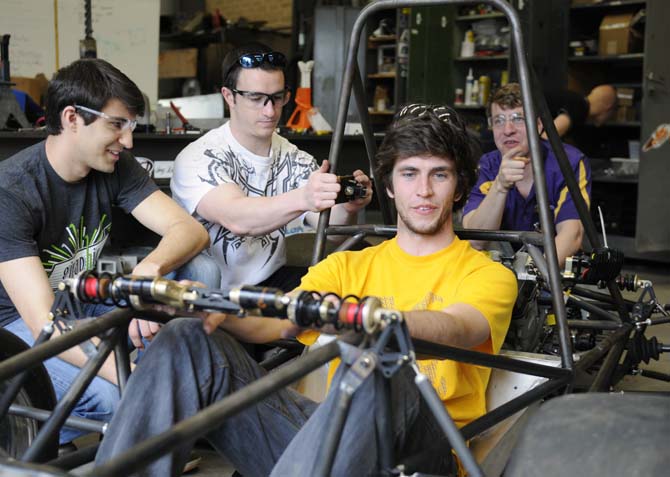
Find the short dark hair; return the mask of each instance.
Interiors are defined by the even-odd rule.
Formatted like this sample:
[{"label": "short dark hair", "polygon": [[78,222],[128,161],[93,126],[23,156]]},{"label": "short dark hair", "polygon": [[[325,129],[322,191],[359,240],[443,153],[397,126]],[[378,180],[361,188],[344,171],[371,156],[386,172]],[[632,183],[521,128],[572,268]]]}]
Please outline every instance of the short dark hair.
[{"label": "short dark hair", "polygon": [[422,155],[427,155],[451,159],[456,164],[457,186],[456,192],[461,197],[453,204],[453,210],[457,211],[464,206],[470,191],[477,178],[477,163],[478,157],[473,139],[469,136],[464,122],[454,110],[446,106],[415,104],[401,109],[395,116],[376,155],[376,163],[375,174],[389,190],[393,191],[392,178],[392,171],[397,160]]},{"label": "short dark hair", "polygon": [[511,109],[523,106],[523,102],[520,85],[517,83],[509,83],[497,89],[492,95],[487,107],[487,114],[489,118],[492,116],[492,105],[495,104],[504,109]]},{"label": "short dark hair", "polygon": [[[267,45],[259,42],[252,42],[236,48],[227,53],[222,64],[222,70],[223,86],[230,89],[236,88],[240,70],[242,69],[239,63],[240,56],[247,54],[263,54],[275,51]],[[285,69],[271,64],[264,60],[258,67],[263,70],[278,70],[285,74]]]},{"label": "short dark hair", "polygon": [[[48,134],[57,135],[62,131],[60,115],[64,108],[76,104],[101,111],[111,99],[117,99],[122,102],[131,114],[139,116],[144,114],[145,103],[142,93],[135,83],[119,70],[109,63],[100,59],[80,59],[61,69],[55,74],[48,86],[46,98],[46,129]],[[98,116],[82,111],[79,112],[87,125],[96,120]]]}]

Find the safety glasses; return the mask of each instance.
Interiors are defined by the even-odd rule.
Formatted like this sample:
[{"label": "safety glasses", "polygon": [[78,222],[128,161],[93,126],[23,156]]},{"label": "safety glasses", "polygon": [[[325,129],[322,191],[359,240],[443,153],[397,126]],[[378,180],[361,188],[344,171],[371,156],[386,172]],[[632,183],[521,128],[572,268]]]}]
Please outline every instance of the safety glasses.
[{"label": "safety glasses", "polygon": [[75,110],[82,111],[105,119],[115,128],[120,131],[130,130],[132,133],[135,129],[137,124],[137,120],[132,120],[127,118],[110,116],[103,112],[79,105],[75,104]]},{"label": "safety glasses", "polygon": [[289,91],[286,89],[279,92],[269,94],[260,92],[239,90],[232,88],[230,89],[233,93],[241,95],[252,107],[260,109],[266,106],[268,102],[271,102],[273,106],[283,106],[288,102],[289,96]]}]

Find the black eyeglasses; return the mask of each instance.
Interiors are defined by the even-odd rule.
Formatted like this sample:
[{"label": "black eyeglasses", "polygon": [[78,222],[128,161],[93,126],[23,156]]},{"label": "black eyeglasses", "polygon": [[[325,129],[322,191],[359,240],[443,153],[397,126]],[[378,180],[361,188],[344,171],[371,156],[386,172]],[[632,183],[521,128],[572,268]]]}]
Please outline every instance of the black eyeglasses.
[{"label": "black eyeglasses", "polygon": [[245,98],[253,107],[259,109],[265,107],[269,101],[274,106],[278,105],[283,106],[288,102],[289,96],[289,91],[286,89],[279,92],[269,94],[260,92],[239,90],[233,88],[229,88],[233,93],[238,94]]},{"label": "black eyeglasses", "polygon": [[415,103],[403,107],[397,114],[396,120],[405,117],[421,117],[429,112],[435,115],[439,119],[447,123],[451,123],[452,110],[445,106],[437,106]]},{"label": "black eyeglasses", "polygon": [[252,53],[241,55],[238,59],[238,64],[243,68],[255,68],[260,66],[264,62],[266,62],[273,66],[281,67],[285,67],[287,62],[285,55],[279,52],[271,52],[267,53]]}]

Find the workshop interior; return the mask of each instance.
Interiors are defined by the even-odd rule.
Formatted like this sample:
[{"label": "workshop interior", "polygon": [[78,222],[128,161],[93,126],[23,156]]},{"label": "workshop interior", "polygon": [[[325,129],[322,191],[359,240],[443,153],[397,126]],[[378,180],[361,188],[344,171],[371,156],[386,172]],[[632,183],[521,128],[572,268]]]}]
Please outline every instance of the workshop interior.
[{"label": "workshop interior", "polygon": [[[232,441],[251,439],[243,417],[288,392],[319,407],[332,403],[329,413],[310,412],[296,440],[318,416],[321,428],[305,449],[284,442],[274,458],[283,466],[282,451],[313,457],[313,467],[289,475],[616,476],[670,474],[670,454],[663,448],[670,430],[670,212],[665,194],[670,183],[670,63],[668,57],[670,2],[658,0],[3,0],[0,9],[0,194],[6,230],[0,237],[0,476],[269,475],[261,465],[246,465],[234,454],[242,442],[223,449],[210,437],[225,427]],[[144,408],[137,428],[168,407],[139,396],[142,362],[159,363],[150,348],[185,318],[204,329],[202,340],[213,340],[220,327],[258,374],[152,433],[120,426],[129,414],[117,407],[101,420],[74,412],[111,365],[115,403]],[[414,276],[408,253],[446,236],[467,248],[481,268],[492,267],[515,289],[506,304],[503,287],[483,281],[455,283],[483,302],[407,305],[407,300],[368,290],[449,288],[427,273]],[[82,79],[64,74],[75,64],[109,65],[140,93],[133,108],[116,92],[98,104],[60,104],[51,99]],[[66,242],[43,249],[41,237],[91,175],[114,174],[99,223],[69,223]],[[463,309],[485,323],[487,337],[470,346],[420,333],[416,313],[433,311],[448,320]],[[397,133],[424,123],[468,144],[440,159],[427,138],[421,154],[394,150],[411,137]],[[438,439],[398,444],[398,406],[412,398]],[[481,409],[468,419],[444,389],[480,388]],[[374,432],[352,436],[350,422],[372,390]],[[77,352],[72,381],[60,392],[48,364]],[[16,329],[46,293],[48,304],[29,343]],[[302,206],[303,197],[318,179],[330,183],[328,206]],[[164,273],[147,274],[146,263],[191,243]],[[482,374],[447,374],[442,388],[425,362],[445,363]],[[231,321],[262,327],[274,339],[244,342]],[[341,463],[354,446],[375,448],[371,466]],[[112,166],[102,166],[92,142],[113,133],[122,151],[102,150]],[[447,162],[410,196],[408,183],[423,177],[423,165],[397,170],[397,166]],[[171,374],[175,394],[193,382],[191,363]],[[86,173],[69,181],[63,174],[69,157],[84,161]],[[504,329],[497,331],[488,316],[488,300],[504,309]],[[138,318],[152,330],[138,345],[129,331]],[[431,219],[441,206],[440,228],[413,228],[412,223]],[[88,210],[104,200],[98,190],[76,206]],[[396,246],[404,254],[385,264],[381,250]],[[278,206],[281,197],[301,202],[286,215]],[[453,184],[447,206],[436,204],[446,183]],[[31,291],[34,267],[21,278],[24,262],[36,266],[40,280]],[[36,169],[26,153],[40,150],[43,166]],[[179,221],[190,232],[176,237],[168,231]],[[396,384],[407,377],[408,394],[398,399]],[[31,203],[16,190],[34,188],[38,195]],[[122,449],[126,434],[146,437]],[[368,286],[381,268],[390,278]],[[435,458],[451,467],[427,471]],[[60,179],[59,189],[37,169]],[[282,433],[269,431],[252,446]],[[457,153],[476,160],[468,169]],[[427,302],[443,300],[429,289]],[[62,163],[52,158],[66,149]]]}]

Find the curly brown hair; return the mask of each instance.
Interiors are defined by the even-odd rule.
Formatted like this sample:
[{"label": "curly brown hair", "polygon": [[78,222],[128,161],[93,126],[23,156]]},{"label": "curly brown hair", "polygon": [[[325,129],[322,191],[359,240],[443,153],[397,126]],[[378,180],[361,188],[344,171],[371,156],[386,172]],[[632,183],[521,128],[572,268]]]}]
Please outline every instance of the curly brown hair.
[{"label": "curly brown hair", "polygon": [[464,122],[454,110],[448,107],[422,104],[414,104],[405,107],[396,114],[376,155],[375,173],[377,178],[382,180],[385,187],[393,191],[391,174],[397,160],[415,156],[426,155],[452,159],[455,164],[458,179],[456,193],[461,198],[454,202],[453,210],[457,211],[464,206],[470,191],[477,178],[477,167],[478,157],[476,144],[467,131]]},{"label": "curly brown hair", "polygon": [[490,119],[492,114],[491,111],[492,105],[496,104],[503,109],[511,109],[523,106],[522,96],[520,86],[518,83],[509,83],[499,88],[492,94],[487,106],[487,115]]}]

